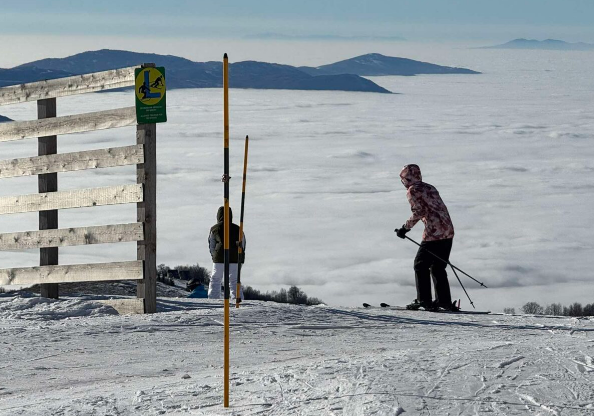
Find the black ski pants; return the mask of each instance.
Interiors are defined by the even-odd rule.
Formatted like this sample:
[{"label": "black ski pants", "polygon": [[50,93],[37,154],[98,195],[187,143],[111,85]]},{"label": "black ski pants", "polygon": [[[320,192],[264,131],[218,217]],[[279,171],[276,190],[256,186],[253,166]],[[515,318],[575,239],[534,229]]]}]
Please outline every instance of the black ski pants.
[{"label": "black ski pants", "polygon": [[[435,290],[435,297],[436,301],[439,305],[448,306],[452,303],[449,284],[446,269],[449,258],[453,243],[453,239],[446,239],[434,241],[422,241],[414,262],[414,266],[417,292],[417,299],[421,302],[432,302],[431,281],[432,276]],[[438,260],[435,256],[444,260],[445,261]]]}]

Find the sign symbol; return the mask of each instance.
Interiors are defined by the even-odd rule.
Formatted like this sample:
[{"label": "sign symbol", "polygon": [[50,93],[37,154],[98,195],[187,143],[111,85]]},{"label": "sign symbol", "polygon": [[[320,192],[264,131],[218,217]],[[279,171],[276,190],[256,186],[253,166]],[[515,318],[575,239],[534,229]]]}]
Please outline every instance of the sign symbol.
[{"label": "sign symbol", "polygon": [[151,92],[151,87],[155,87],[160,84],[162,85],[162,75],[157,78],[151,85],[150,80],[150,70],[146,70],[144,73],[144,80],[143,84],[139,88],[139,93],[143,94],[142,100],[146,100],[150,99],[161,98],[161,92],[154,92],[156,93]]},{"label": "sign symbol", "polygon": [[163,76],[161,75],[156,78],[156,80],[149,86],[152,88],[156,88],[160,89],[163,85],[164,86],[163,80]]}]

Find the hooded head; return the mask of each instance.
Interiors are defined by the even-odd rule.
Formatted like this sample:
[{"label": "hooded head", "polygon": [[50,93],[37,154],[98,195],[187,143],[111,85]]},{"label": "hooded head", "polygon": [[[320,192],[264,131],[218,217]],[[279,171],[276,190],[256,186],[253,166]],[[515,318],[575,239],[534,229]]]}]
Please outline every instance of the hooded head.
[{"label": "hooded head", "polygon": [[418,165],[414,164],[410,164],[404,166],[400,173],[400,177],[403,184],[407,189],[414,184],[422,181],[421,171]]},{"label": "hooded head", "polygon": [[[223,223],[224,219],[224,213],[225,209],[224,206],[222,206],[218,209],[217,216],[217,222],[219,223]],[[233,216],[232,211],[230,206],[229,208],[229,222],[232,223]]]}]

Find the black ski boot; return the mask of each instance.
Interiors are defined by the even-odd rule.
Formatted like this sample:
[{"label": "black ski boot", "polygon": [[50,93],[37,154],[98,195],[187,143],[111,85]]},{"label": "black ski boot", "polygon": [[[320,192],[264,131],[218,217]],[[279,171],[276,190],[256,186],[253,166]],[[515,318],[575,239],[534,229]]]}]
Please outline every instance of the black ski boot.
[{"label": "black ski boot", "polygon": [[411,303],[405,307],[409,310],[418,310],[422,308],[426,311],[436,311],[437,309],[433,302],[427,302],[421,301],[421,302],[416,299]]},{"label": "black ski boot", "polygon": [[460,308],[456,305],[456,301],[455,301],[450,304],[447,303],[443,304],[435,304],[436,310],[442,310],[452,312],[456,312],[460,310]]}]

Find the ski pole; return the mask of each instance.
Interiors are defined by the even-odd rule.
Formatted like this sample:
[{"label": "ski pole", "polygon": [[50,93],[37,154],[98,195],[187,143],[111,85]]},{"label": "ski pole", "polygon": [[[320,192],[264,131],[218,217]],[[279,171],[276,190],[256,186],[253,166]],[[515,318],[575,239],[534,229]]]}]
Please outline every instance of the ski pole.
[{"label": "ski pole", "polygon": [[[453,271],[463,290],[469,300],[470,304],[472,305],[474,309],[476,309],[473,302],[472,301],[466,290],[458,276],[456,272],[456,268],[455,270],[451,264],[449,265],[452,267],[452,271]],[[459,310],[459,307],[458,308]]]},{"label": "ski pole", "polygon": [[487,286],[482,283],[465,272],[452,264],[449,260],[447,261],[442,259],[438,256],[433,253],[420,245],[419,243],[409,237],[405,235],[405,238],[409,240],[418,246],[422,248],[435,257],[439,260],[446,263],[450,265],[453,270],[457,270],[481,285],[483,287],[487,288]]},{"label": "ski pole", "polygon": [[236,308],[238,308],[241,301],[241,270],[242,266],[243,244],[243,234],[244,214],[245,194],[246,188],[247,170],[248,152],[249,138],[246,134],[245,142],[244,161],[243,177],[242,194],[241,204],[240,225],[239,235],[238,250],[238,265],[236,293]]},{"label": "ski pole", "polygon": [[464,292],[469,300],[470,304],[475,308],[474,304],[471,299],[461,281],[459,278],[458,274],[456,272],[456,268],[448,261],[446,261],[442,259],[438,256],[433,253],[429,250],[422,246],[418,243],[410,238],[406,236],[404,236],[408,239],[430,254],[432,255],[439,260],[450,265],[456,277]]}]

